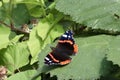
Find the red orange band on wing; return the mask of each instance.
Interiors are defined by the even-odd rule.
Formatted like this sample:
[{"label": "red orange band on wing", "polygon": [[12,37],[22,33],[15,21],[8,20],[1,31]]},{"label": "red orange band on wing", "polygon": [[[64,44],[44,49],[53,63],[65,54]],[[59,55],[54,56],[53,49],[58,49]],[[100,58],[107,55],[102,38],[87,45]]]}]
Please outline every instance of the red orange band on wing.
[{"label": "red orange band on wing", "polygon": [[52,53],[49,53],[50,57],[54,60],[53,61],[58,62],[60,61],[56,59],[50,54]]},{"label": "red orange band on wing", "polygon": [[67,60],[60,62],[61,65],[65,65],[71,62],[70,58],[69,60]]},{"label": "red orange band on wing", "polygon": [[78,46],[75,44],[73,45],[74,49],[74,53],[77,53],[78,51]]},{"label": "red orange band on wing", "polygon": [[[71,62],[70,58],[69,60],[67,60],[60,62],[60,65],[65,65]],[[59,60],[57,60],[50,54],[52,53],[49,53],[50,57],[54,60],[52,61],[59,62]]]},{"label": "red orange band on wing", "polygon": [[72,46],[73,42],[70,40],[60,40],[57,42],[64,43],[66,42],[71,44]]}]

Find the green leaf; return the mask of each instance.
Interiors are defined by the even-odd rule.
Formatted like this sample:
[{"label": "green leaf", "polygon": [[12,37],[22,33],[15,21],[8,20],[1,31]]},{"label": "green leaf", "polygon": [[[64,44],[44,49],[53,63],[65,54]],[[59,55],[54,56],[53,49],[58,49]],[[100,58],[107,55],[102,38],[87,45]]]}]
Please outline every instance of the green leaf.
[{"label": "green leaf", "polygon": [[19,40],[23,35],[24,34],[18,35],[13,34],[15,33],[11,33],[9,37],[15,37],[11,39],[10,42],[14,43],[19,42]]},{"label": "green leaf", "polygon": [[15,32],[11,31],[9,36],[9,40],[11,40],[15,38],[17,34]]},{"label": "green leaf", "polygon": [[0,50],[2,48],[6,48],[9,42],[9,38],[10,30],[8,27],[4,26],[0,26]]},{"label": "green leaf", "polygon": [[51,39],[53,40],[57,37],[63,34],[64,30],[62,26],[58,24],[57,23],[51,31],[50,34]]},{"label": "green leaf", "polygon": [[10,73],[14,73],[15,70],[20,68],[20,67],[24,66],[29,63],[29,54],[30,56],[28,48],[26,44],[27,43],[17,43],[19,44],[15,44],[7,45],[9,46],[5,49],[2,49],[0,52],[0,65],[5,65],[7,68],[9,72]]},{"label": "green leaf", "polygon": [[84,37],[80,38],[76,38],[75,40],[78,45],[79,49],[79,51],[77,55],[76,56],[72,56],[73,59],[71,63],[65,66],[48,66],[44,65],[44,59],[46,55],[50,52],[51,52],[50,47],[51,46],[47,46],[39,55],[39,68],[38,73],[46,72],[50,72],[52,76],[53,75],[57,75],[58,79],[59,80],[67,80],[71,79],[76,80],[93,80],[98,78],[102,75],[105,75],[109,73],[109,70],[108,70],[110,66],[109,67],[109,63],[105,58],[106,53],[107,55],[108,44],[109,46],[109,41],[111,41],[112,37],[110,36],[100,35],[98,36]]},{"label": "green leaf", "polygon": [[15,23],[15,26],[16,24],[18,28],[19,27],[20,29],[21,25],[22,25],[26,23],[28,23],[29,19],[30,21],[30,16],[28,11],[25,5],[23,4],[16,4],[16,8],[15,6],[12,11],[13,11],[12,16],[12,18]]},{"label": "green leaf", "polygon": [[[2,6],[0,8],[0,20],[5,23],[8,23],[8,13],[6,9],[4,8],[9,6],[7,5],[9,4],[4,3],[6,4],[2,4]],[[3,0],[3,2],[4,2],[4,1]]]},{"label": "green leaf", "polygon": [[39,22],[37,26],[37,33],[42,39],[43,41],[47,35],[47,34],[49,31],[51,27],[48,22],[42,23],[43,22]]},{"label": "green leaf", "polygon": [[2,2],[0,2],[0,7],[2,7]]},{"label": "green leaf", "polygon": [[39,17],[43,16],[43,8],[42,10],[41,6],[37,6],[33,8],[29,11],[29,12],[31,16],[35,17]]},{"label": "green leaf", "polygon": [[27,41],[29,49],[32,57],[31,64],[32,64],[38,60],[37,57],[38,59],[38,55],[41,50],[41,44],[42,40],[41,39],[37,34],[37,27],[33,28],[30,34],[30,37],[28,43]]},{"label": "green leaf", "polygon": [[36,0],[31,0],[27,1],[29,0],[26,0],[22,1],[18,1],[16,2],[20,4],[21,2],[23,5],[23,2],[26,6],[28,10],[30,15],[34,17],[41,17],[43,14],[43,8],[42,10],[40,1]]},{"label": "green leaf", "polygon": [[73,18],[72,19],[78,23],[86,25],[89,27],[92,27],[94,29],[100,29],[109,30],[116,31],[120,31],[120,26],[119,28],[120,23],[119,19],[120,13],[120,1],[118,0],[90,0],[88,3],[88,0],[57,0],[56,5],[56,9],[60,11],[61,12],[65,13],[63,14],[69,15]]},{"label": "green leaf", "polygon": [[52,24],[53,23],[55,19],[54,20],[54,13],[52,14],[53,13],[49,13],[46,17],[46,20]]},{"label": "green leaf", "polygon": [[[45,22],[46,23],[39,23],[38,27],[39,26],[37,29],[37,32],[40,37],[42,38],[44,43],[42,45],[42,49],[48,44],[52,42],[53,42],[53,40],[57,37],[58,37],[62,34],[63,34],[64,31],[62,26],[58,24],[56,24],[53,26],[52,27],[49,23]],[[42,35],[41,36],[41,34],[42,34]]]},{"label": "green leaf", "polygon": [[[36,70],[28,70],[26,71],[17,73],[17,74],[11,76],[6,80],[29,80],[33,77],[36,72]],[[42,80],[39,78],[35,79],[38,80]]]},{"label": "green leaf", "polygon": [[120,47],[119,43],[120,39],[120,36],[118,36],[114,38],[113,39],[110,43],[111,45],[110,44],[108,52],[109,54],[107,56],[107,60],[111,61],[115,64],[118,64],[120,67]]}]

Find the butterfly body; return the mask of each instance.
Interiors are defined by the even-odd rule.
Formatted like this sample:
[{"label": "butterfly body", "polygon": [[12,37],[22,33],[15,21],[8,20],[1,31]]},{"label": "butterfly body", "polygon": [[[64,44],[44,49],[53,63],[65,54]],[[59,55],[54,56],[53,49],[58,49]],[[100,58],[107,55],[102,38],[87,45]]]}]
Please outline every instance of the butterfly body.
[{"label": "butterfly body", "polygon": [[70,31],[66,31],[59,39],[58,43],[56,47],[51,47],[52,51],[46,56],[44,60],[45,62],[44,63],[48,65],[65,65],[70,63],[72,59],[70,56],[76,54],[78,52],[78,48],[76,44],[75,43],[74,39],[73,38],[73,33]]}]

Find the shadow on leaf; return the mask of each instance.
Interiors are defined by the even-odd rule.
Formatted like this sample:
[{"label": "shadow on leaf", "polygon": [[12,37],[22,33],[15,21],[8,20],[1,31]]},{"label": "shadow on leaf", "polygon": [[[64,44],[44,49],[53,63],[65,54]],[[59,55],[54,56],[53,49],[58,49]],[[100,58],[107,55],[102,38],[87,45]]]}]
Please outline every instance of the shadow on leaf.
[{"label": "shadow on leaf", "polygon": [[41,72],[47,72],[53,70],[57,68],[61,68],[67,65],[54,65],[48,66],[50,65],[45,65],[41,68]]}]

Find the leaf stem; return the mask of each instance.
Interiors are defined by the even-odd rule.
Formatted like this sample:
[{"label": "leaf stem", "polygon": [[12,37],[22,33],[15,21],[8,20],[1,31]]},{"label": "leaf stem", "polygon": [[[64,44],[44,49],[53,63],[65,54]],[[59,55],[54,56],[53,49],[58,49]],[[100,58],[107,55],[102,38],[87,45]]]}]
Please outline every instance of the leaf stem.
[{"label": "leaf stem", "polygon": [[55,2],[51,3],[48,7],[48,9],[54,9],[55,7]]},{"label": "leaf stem", "polygon": [[14,0],[10,0],[9,5],[8,11],[9,15],[9,19],[11,27],[12,28],[14,28],[14,26],[12,18],[12,10],[14,5],[12,4],[14,4]]}]

